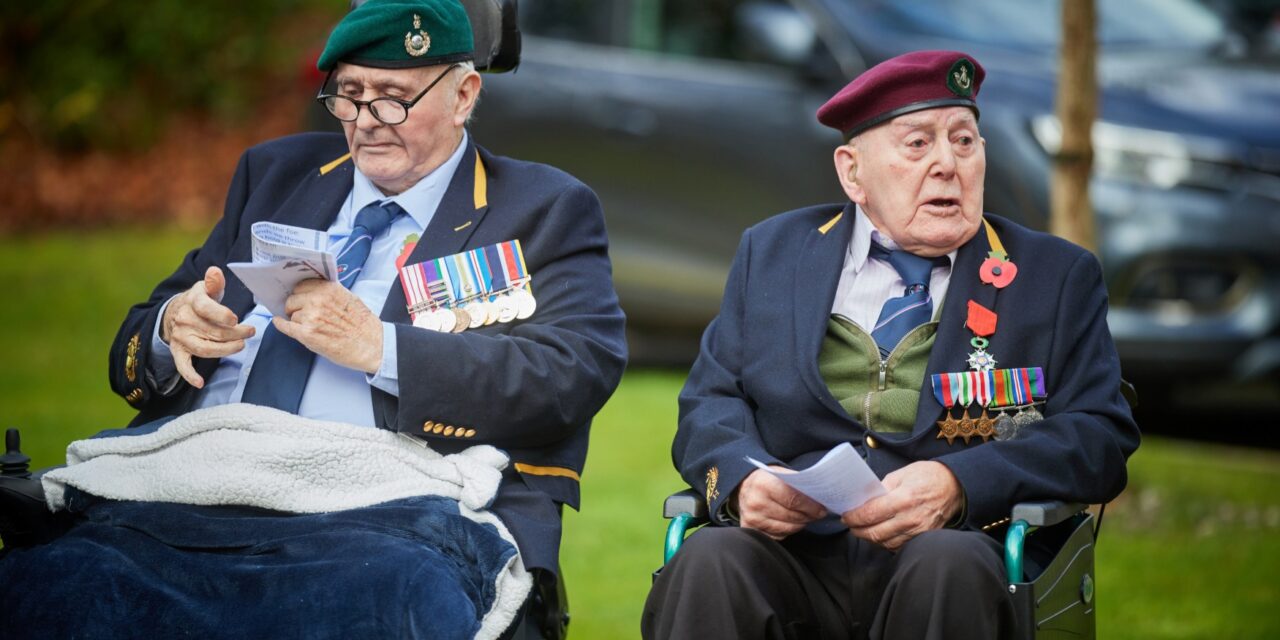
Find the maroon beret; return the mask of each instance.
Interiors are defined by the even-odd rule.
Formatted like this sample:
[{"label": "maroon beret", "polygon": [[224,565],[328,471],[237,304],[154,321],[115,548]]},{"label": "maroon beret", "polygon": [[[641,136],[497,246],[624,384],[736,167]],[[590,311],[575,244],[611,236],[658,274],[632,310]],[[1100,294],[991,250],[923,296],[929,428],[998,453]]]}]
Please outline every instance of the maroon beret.
[{"label": "maroon beret", "polygon": [[953,51],[917,51],[898,56],[880,63],[860,75],[818,109],[817,118],[823,124],[841,131],[847,140],[872,127],[904,114],[927,109],[954,106],[969,107],[978,115],[975,99],[986,72],[970,55]]}]

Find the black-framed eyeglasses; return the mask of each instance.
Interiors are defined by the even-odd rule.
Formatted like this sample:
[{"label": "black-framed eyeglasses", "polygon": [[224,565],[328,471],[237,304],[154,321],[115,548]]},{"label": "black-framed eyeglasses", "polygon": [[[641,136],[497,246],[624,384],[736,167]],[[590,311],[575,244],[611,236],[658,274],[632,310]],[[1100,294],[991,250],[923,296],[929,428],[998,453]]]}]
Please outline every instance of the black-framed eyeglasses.
[{"label": "black-framed eyeglasses", "polygon": [[[441,72],[426,88],[411,100],[407,101],[391,97],[381,97],[370,100],[359,100],[342,95],[321,93],[315,98],[336,118],[345,122],[353,122],[358,119],[361,107],[368,107],[374,118],[387,125],[399,125],[407,119],[409,110],[414,106],[451,71],[461,65],[455,62]],[[321,89],[327,87],[333,72],[331,71]]]}]

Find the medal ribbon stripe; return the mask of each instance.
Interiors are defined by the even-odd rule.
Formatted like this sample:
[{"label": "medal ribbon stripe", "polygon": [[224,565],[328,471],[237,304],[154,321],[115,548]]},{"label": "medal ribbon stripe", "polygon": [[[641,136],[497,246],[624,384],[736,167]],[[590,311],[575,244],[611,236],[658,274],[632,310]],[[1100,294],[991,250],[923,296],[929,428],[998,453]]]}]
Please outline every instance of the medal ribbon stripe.
[{"label": "medal ribbon stripe", "polygon": [[1002,369],[993,371],[996,382],[997,391],[996,406],[1007,406],[1011,404],[1013,392],[1011,385],[1012,380],[1008,370]]},{"label": "medal ribbon stripe", "polygon": [[500,292],[508,288],[509,284],[501,259],[499,245],[495,244],[483,248],[486,263],[490,274],[490,286],[489,291],[492,293]]},{"label": "medal ribbon stripe", "polygon": [[1026,369],[1028,377],[1028,386],[1032,399],[1046,397],[1044,385],[1043,374],[1042,368],[1037,367]]},{"label": "medal ribbon stripe", "polygon": [[447,286],[437,260],[425,262],[421,265],[426,275],[426,281],[428,294],[434,304],[438,306],[443,305],[447,302]]},{"label": "medal ribbon stripe", "polygon": [[521,279],[525,278],[528,272],[523,252],[519,239],[510,241],[514,248],[514,252],[517,259],[518,270],[519,276]]},{"label": "medal ribbon stripe", "polygon": [[959,383],[956,395],[956,401],[962,407],[967,407],[973,403],[973,380],[969,375],[969,371],[966,371],[961,374],[956,374]]},{"label": "medal ribbon stripe", "polygon": [[441,263],[442,274],[445,278],[448,288],[450,299],[450,303],[455,303],[462,298],[462,292],[460,279],[455,270],[455,266],[452,261],[445,258],[441,258],[437,260]]},{"label": "medal ribbon stripe", "polygon": [[976,371],[977,383],[975,396],[979,405],[985,407],[991,404],[993,383],[990,371]]},{"label": "medal ribbon stripe", "polygon": [[945,374],[933,374],[930,376],[935,399],[945,408],[949,409],[954,405],[948,378]]},{"label": "medal ribbon stripe", "polygon": [[446,263],[450,268],[451,275],[455,276],[457,285],[456,290],[457,296],[456,301],[460,303],[474,296],[475,288],[471,281],[471,275],[469,272],[469,265],[465,259],[465,254],[454,254],[446,258]]},{"label": "medal ribbon stripe", "polygon": [[477,280],[481,294],[486,296],[492,292],[492,279],[488,268],[488,264],[482,249],[476,249],[468,252],[468,257],[473,269],[477,275]]}]

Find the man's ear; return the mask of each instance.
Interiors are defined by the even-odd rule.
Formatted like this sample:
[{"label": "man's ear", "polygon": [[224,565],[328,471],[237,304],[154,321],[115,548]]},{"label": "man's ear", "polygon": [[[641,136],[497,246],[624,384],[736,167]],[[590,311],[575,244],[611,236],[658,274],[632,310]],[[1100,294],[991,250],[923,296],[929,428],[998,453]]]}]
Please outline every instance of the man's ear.
[{"label": "man's ear", "polygon": [[468,69],[462,79],[458,81],[456,86],[455,119],[455,126],[461,127],[465,125],[472,111],[475,107],[480,94],[482,83],[481,76],[476,71]]},{"label": "man's ear", "polygon": [[859,181],[858,170],[858,150],[852,141],[836,148],[834,152],[834,163],[838,179],[842,188],[851,201],[859,205],[866,206],[866,193]]}]

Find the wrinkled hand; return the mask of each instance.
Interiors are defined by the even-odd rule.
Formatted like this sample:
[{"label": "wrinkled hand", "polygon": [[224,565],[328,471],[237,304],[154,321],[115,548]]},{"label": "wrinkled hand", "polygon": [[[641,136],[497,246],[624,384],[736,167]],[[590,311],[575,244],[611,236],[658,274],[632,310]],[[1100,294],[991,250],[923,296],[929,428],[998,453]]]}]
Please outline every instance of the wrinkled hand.
[{"label": "wrinkled hand", "polygon": [[872,499],[859,508],[843,513],[842,520],[855,536],[882,545],[893,552],[919,533],[944,527],[960,510],[962,503],[962,491],[958,482],[946,465],[933,461],[919,461],[888,474],[882,482],[889,493]]},{"label": "wrinkled hand", "polygon": [[758,468],[747,476],[737,490],[737,504],[741,526],[759,530],[775,540],[781,540],[801,530],[806,525],[825,516],[827,512],[821,505],[792,488],[780,479]]},{"label": "wrinkled hand", "polygon": [[363,302],[360,298],[338,283],[319,279],[310,279],[298,283],[286,301],[285,310],[288,318],[274,317],[273,322],[278,330],[298,341],[312,352],[322,356],[339,365],[368,373],[375,373],[381,365],[383,333],[381,321]]},{"label": "wrinkled hand", "polygon": [[236,353],[244,348],[246,339],[254,335],[254,327],[240,323],[234,312],[219,303],[226,286],[225,277],[219,267],[209,267],[203,280],[194,284],[191,288],[175,297],[166,308],[161,323],[161,338],[169,344],[176,368],[180,374],[188,383],[197,388],[203,388],[204,379],[196,372],[192,363],[192,357],[219,358]]}]

